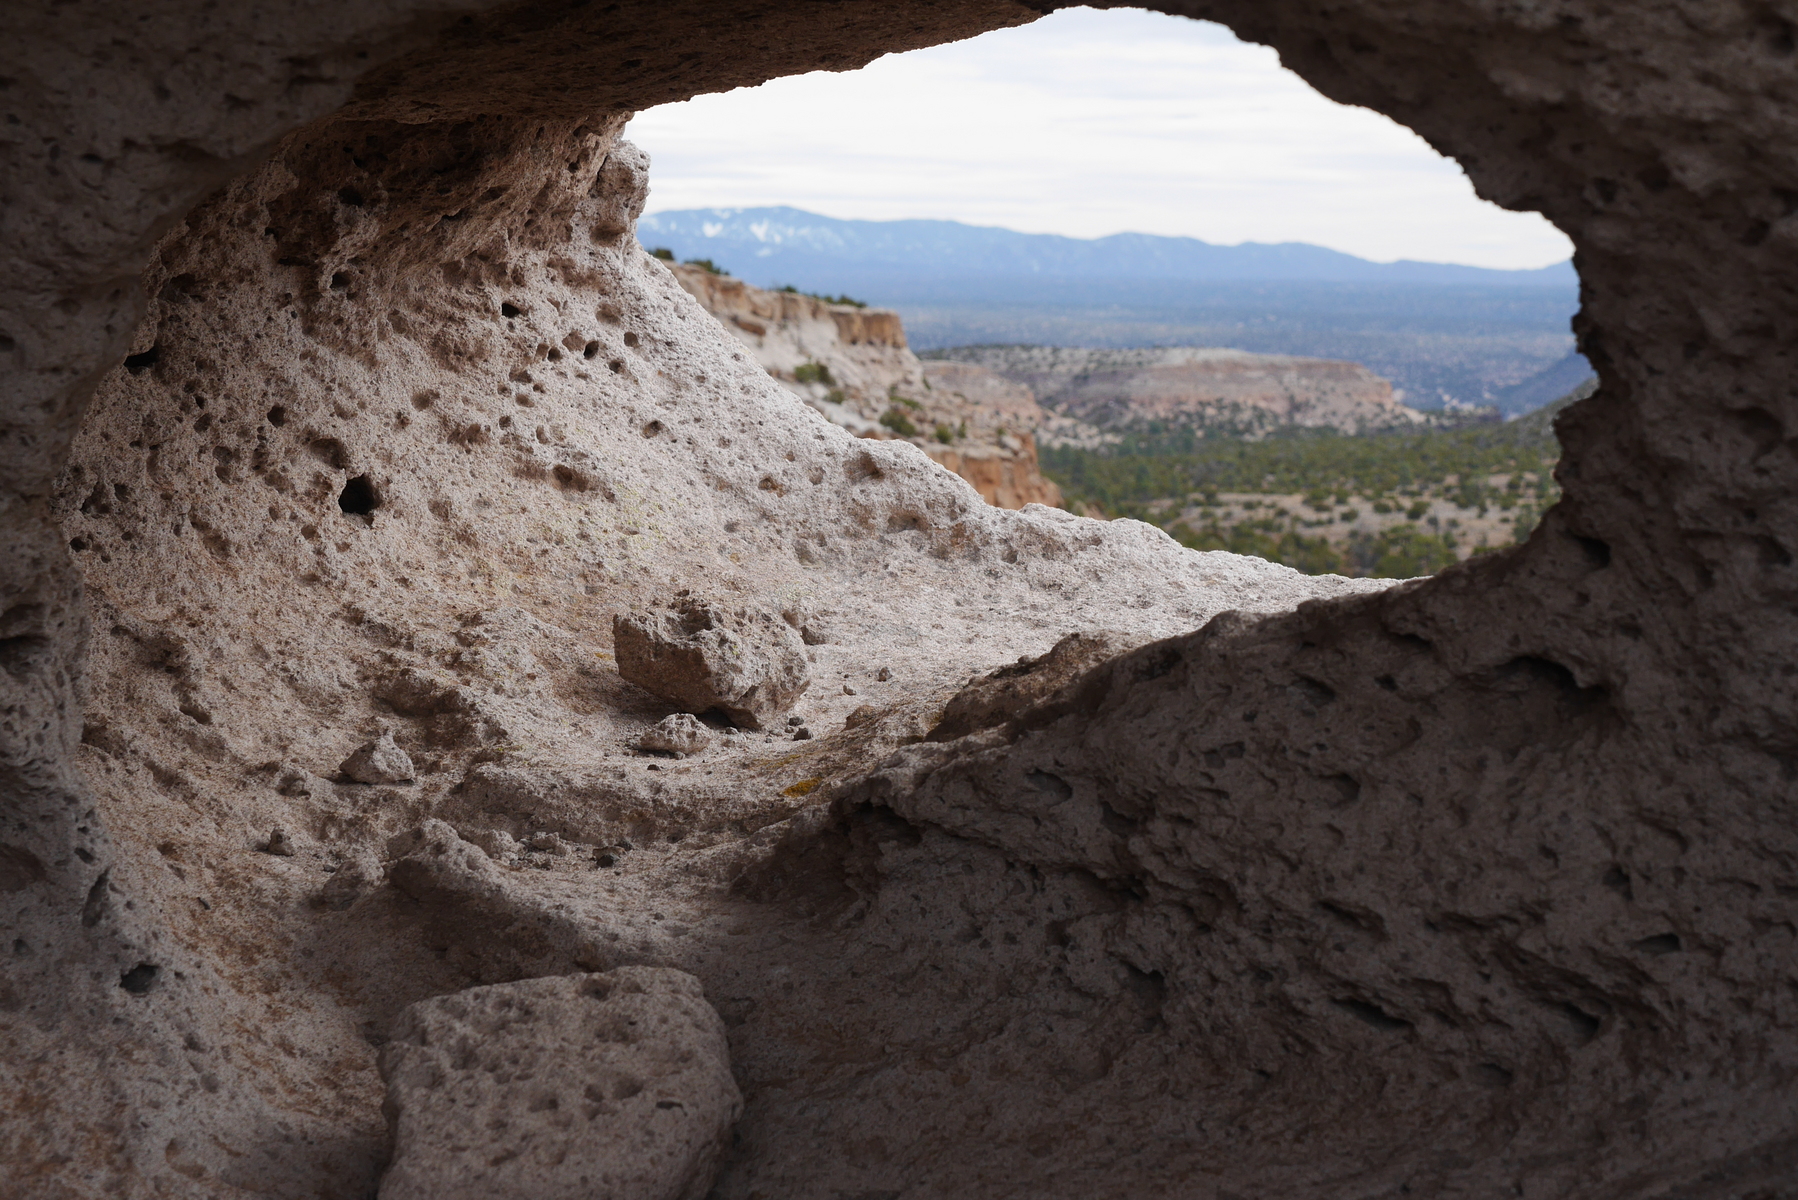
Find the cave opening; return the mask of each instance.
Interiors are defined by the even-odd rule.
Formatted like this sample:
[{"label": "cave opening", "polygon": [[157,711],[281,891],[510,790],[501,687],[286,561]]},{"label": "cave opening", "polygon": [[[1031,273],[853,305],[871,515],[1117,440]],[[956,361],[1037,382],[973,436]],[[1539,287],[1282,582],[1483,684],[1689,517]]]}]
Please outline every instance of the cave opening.
[{"label": "cave opening", "polygon": [[[768,26],[724,56],[695,48],[716,8],[697,1],[476,12],[449,28],[330,8],[322,27],[270,21],[232,69],[184,59],[212,87],[150,106],[163,70],[150,52],[48,95],[55,128],[89,134],[5,141],[24,229],[73,229],[8,277],[0,349],[21,365],[6,499],[0,688],[15,950],[0,989],[18,1048],[0,1068],[8,1110],[36,1114],[14,1165],[76,1194],[403,1195],[408,1171],[594,1171],[606,1139],[565,1136],[573,1096],[621,1129],[685,1120],[672,1194],[715,1171],[714,1194],[1139,1196],[1160,1189],[1306,1197],[1521,1187],[1561,1195],[1771,1194],[1789,1182],[1796,1042],[1781,1011],[1798,839],[1792,816],[1795,403],[1785,380],[1794,132],[1788,31],[1726,12],[1702,28],[1671,6],[1568,2],[1569,22],[1467,6],[1206,4],[1336,100],[1387,112],[1463,163],[1485,195],[1551,216],[1579,247],[1583,343],[1605,386],[1561,415],[1568,491],[1527,541],[1412,583],[1298,574],[1256,556],[1192,552],[1146,523],[986,505],[904,438],[857,437],[774,378],[634,236],[652,178],[623,113],[1034,19],[1012,2],[766,6]],[[434,1121],[432,1082],[474,1070],[491,1110]],[[176,5],[161,16],[167,60],[219,33],[211,10]],[[893,398],[878,417],[954,451],[958,432]],[[607,1031],[654,1014],[664,1040],[627,1063]],[[845,341],[875,323],[837,290],[816,299]],[[690,690],[678,666],[724,644],[741,652]],[[698,597],[719,615],[699,634],[669,624],[675,601]],[[697,719],[720,703],[779,710],[727,730]],[[618,653],[632,629],[664,652],[660,676]],[[553,1073],[496,1088],[514,1050]],[[95,14],[116,38],[143,38],[134,15]],[[1567,719],[1579,697],[1601,697],[1604,720]],[[383,513],[350,537],[329,515]],[[481,1137],[528,1128],[530,1153]],[[951,708],[967,731],[930,740]]]},{"label": "cave opening", "polygon": [[[1322,96],[1265,47],[1244,42],[1220,25],[1150,12],[1068,8],[1023,27],[883,59],[852,73],[819,72],[639,112],[625,131],[656,159],[656,184],[638,236],[767,368],[826,417],[865,435],[908,439],[1001,504],[1038,499],[1085,515],[1142,519],[1195,549],[1254,554],[1311,573],[1407,579],[1525,541],[1560,496],[1553,420],[1592,384],[1570,328],[1579,293],[1568,240],[1536,211],[1508,211],[1478,196],[1458,164],[1396,121]],[[795,320],[769,316],[808,298],[832,305],[851,345],[850,306],[889,322],[921,357],[920,378],[885,377],[877,387],[841,385],[855,351],[814,344]],[[973,377],[1028,392],[1002,419],[948,398],[972,395]],[[1022,440],[1026,486],[994,486],[989,450]]]}]

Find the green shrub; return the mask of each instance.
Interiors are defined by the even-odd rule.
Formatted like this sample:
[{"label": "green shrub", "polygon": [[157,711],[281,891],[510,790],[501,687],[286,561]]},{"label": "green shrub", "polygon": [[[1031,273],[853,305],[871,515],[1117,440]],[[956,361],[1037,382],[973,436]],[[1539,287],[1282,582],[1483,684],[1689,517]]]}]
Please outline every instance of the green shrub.
[{"label": "green shrub", "polygon": [[675,262],[675,255],[671,249],[664,247],[657,247],[649,251],[652,257],[664,261],[671,262]]},{"label": "green shrub", "polygon": [[1405,513],[1408,520],[1413,521],[1421,519],[1429,512],[1431,505],[1427,500],[1420,499],[1408,507]]},{"label": "green shrub", "polygon": [[867,302],[845,295],[834,296],[815,292],[802,291],[793,285],[789,284],[773,289],[781,293],[806,296],[828,304],[864,308],[868,307]]},{"label": "green shrub", "polygon": [[826,365],[808,361],[795,368],[794,375],[797,382],[804,383],[816,383],[828,385],[835,383]]},{"label": "green shrub", "polygon": [[955,431],[945,424],[937,424],[934,431],[934,436],[937,441],[946,445],[952,443],[956,437]]},{"label": "green shrub", "polygon": [[1408,578],[1435,573],[1458,560],[1452,535],[1425,533],[1412,524],[1401,524],[1372,535],[1351,535],[1347,556],[1353,573],[1378,578]]},{"label": "green shrub", "polygon": [[685,265],[694,266],[714,275],[721,276],[729,276],[729,272],[715,264],[710,258],[692,258],[685,260]]},{"label": "green shrub", "polygon": [[894,407],[887,410],[879,419],[880,424],[903,437],[911,437],[916,435],[918,431],[916,426],[912,423],[901,409]]}]

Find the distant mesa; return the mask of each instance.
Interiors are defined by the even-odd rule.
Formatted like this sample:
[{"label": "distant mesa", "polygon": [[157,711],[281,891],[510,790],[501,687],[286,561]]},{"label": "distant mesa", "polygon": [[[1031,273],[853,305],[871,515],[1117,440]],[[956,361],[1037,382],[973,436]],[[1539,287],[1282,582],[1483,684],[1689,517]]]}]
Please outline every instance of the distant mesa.
[{"label": "distant mesa", "polygon": [[[1282,427],[1326,428],[1353,434],[1414,426],[1427,418],[1402,404],[1389,383],[1358,363],[1285,355],[1268,355],[1223,348],[1090,349],[1019,346],[969,347],[936,352],[941,358],[981,367],[1032,389],[1041,403],[1056,414],[1108,434],[1188,428],[1257,437]],[[1046,431],[1046,444],[1066,444],[1083,440],[1075,431],[1062,427]]]}]

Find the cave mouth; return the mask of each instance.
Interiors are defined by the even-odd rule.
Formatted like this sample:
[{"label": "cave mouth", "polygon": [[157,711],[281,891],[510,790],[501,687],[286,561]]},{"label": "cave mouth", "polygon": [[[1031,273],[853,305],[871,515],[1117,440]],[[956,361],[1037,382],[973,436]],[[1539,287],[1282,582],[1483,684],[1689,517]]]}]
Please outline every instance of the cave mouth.
[{"label": "cave mouth", "polygon": [[[102,1141],[147,1169],[224,1179],[304,1120],[247,1195],[370,1194],[381,1151],[369,1049],[404,1002],[489,980],[584,971],[618,953],[595,932],[628,931],[623,953],[690,966],[727,1021],[753,1109],[718,1194],[1002,1194],[994,1178],[1045,1197],[1140,1194],[1171,1178],[1202,1194],[1477,1193],[1499,1178],[1558,1195],[1746,1194],[1789,1184],[1793,1034],[1767,1005],[1788,987],[1793,699],[1796,408],[1785,378],[1791,286],[1789,61],[1738,38],[1716,72],[1722,34],[1567,0],[1588,22],[1578,34],[1480,7],[1224,0],[1206,7],[1281,51],[1331,98],[1389,111],[1462,160],[1501,202],[1548,211],[1580,241],[1587,339],[1606,386],[1565,416],[1569,494],[1526,545],[1431,582],[1296,602],[1293,579],[1240,558],[1176,556],[1136,526],[965,510],[911,456],[819,439],[722,342],[698,356],[683,300],[621,241],[640,189],[630,155],[580,123],[686,92],[694,6],[638,4],[644,59],[557,73],[546,45],[593,46],[550,23],[504,90],[482,29],[461,40],[482,104],[540,111],[484,125],[416,77],[357,94],[440,98],[443,120],[391,130],[366,116],[295,135],[268,176],[215,193],[156,254],[268,302],[229,311],[153,285],[156,362],[122,366],[129,329],[79,288],[120,277],[120,253],[63,249],[62,302],[34,306],[96,333],[33,361],[38,383],[108,371],[57,506],[0,505],[32,537],[93,536],[106,553],[9,555],[20,598],[0,604],[4,770],[19,860],[15,949],[5,990],[21,1006],[97,1019],[17,1023],[4,1102],[50,1115],[21,1170],[103,1178]],[[692,544],[708,510],[721,532],[761,537],[800,595],[820,561],[847,581],[835,619],[878,626],[895,669],[813,690],[846,730],[879,685],[909,684],[929,656],[978,667],[990,625],[1051,633],[1077,588],[1104,622],[1148,619],[1176,590],[1140,582],[1139,556],[1166,554],[1168,581],[1231,607],[1179,618],[1178,652],[1121,653],[967,750],[920,742],[854,795],[791,763],[735,792],[759,805],[694,838],[658,789],[671,780],[709,789],[702,762],[659,763],[635,828],[584,827],[619,795],[610,766],[579,777],[518,752],[525,744],[588,747],[585,709],[619,696],[598,647],[567,636],[624,593],[732,571],[736,543]],[[788,30],[692,68],[714,87],[958,32],[850,32],[844,53],[803,41],[831,17],[799,4]],[[310,439],[341,435],[390,491],[380,525],[339,540],[320,527],[344,500],[346,468]],[[330,952],[417,902],[349,1008]],[[742,927],[659,872],[674,841],[708,853]],[[269,1067],[258,1045],[316,996],[332,1026]],[[844,815],[817,839],[775,845],[777,820],[810,795]],[[432,780],[361,785],[336,777],[351,752],[389,768],[402,748]],[[311,70],[320,38],[273,26],[246,54]],[[173,1105],[161,1071],[109,1068],[128,1039],[198,1075]],[[825,481],[849,481],[857,507],[829,523],[782,517]],[[187,191],[214,194],[191,148],[135,126]],[[952,571],[977,573],[997,602],[923,609]],[[904,18],[1028,19],[967,3],[861,8]],[[438,811],[492,822],[467,827],[528,871],[489,871]],[[84,409],[44,403],[40,422],[43,475]],[[741,874],[712,840],[751,829],[776,858]],[[1691,137],[1756,137],[1757,154],[1693,164]],[[1689,104],[1720,89],[1760,115],[1745,133]],[[124,62],[97,82],[126,129],[138,75]],[[90,1103],[97,1078],[145,1117],[122,1132]],[[1569,694],[1603,688],[1605,720],[1567,720]],[[256,138],[287,129],[249,102],[230,109]],[[214,980],[251,946],[280,971]],[[653,404],[625,389],[679,386],[712,402]],[[539,569],[560,545],[587,548],[576,572]],[[601,445],[573,445],[596,410],[614,414]],[[601,372],[549,354],[599,341]],[[800,751],[765,734],[750,747],[776,764]],[[436,546],[443,569],[413,567],[410,538]],[[606,891],[621,863],[656,885]],[[556,908],[576,889],[595,906],[576,920]],[[166,1173],[137,1191],[195,1192]],[[122,503],[81,508],[101,483]]]}]

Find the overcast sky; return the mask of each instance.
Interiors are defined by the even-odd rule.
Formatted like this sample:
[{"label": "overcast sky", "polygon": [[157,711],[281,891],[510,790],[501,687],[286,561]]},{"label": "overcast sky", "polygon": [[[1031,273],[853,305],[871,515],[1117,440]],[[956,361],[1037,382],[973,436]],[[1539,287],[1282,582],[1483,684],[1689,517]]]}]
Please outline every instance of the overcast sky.
[{"label": "overcast sky", "polygon": [[626,134],[653,156],[650,210],[788,205],[840,218],[938,218],[1085,238],[1128,231],[1196,237],[1214,243],[1307,241],[1381,261],[1403,258],[1498,267],[1537,267],[1569,257],[1568,240],[1539,215],[1510,213],[1477,199],[1460,168],[1385,116],[1332,103],[1280,66],[1273,50],[1239,41],[1222,26],[1133,10],[1075,9],[956,44],[887,57],[850,74],[815,73],[645,111]]}]

